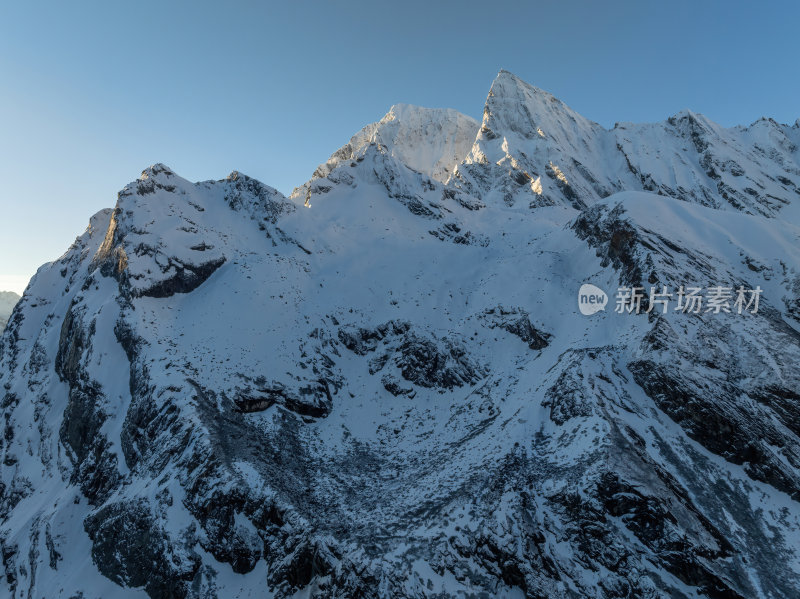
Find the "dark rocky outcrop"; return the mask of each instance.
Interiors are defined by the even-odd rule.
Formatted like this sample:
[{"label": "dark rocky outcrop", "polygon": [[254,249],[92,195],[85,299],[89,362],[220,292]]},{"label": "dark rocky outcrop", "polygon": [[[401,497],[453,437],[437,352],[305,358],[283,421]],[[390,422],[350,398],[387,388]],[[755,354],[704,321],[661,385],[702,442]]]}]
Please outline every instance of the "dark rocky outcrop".
[{"label": "dark rocky outcrop", "polygon": [[541,350],[548,346],[552,335],[541,330],[532,324],[528,312],[520,308],[506,308],[500,306],[486,310],[483,316],[490,328],[498,327],[520,338],[532,350]]},{"label": "dark rocky outcrop", "polygon": [[[379,353],[370,363],[371,374],[383,371],[388,364],[394,367],[403,379],[419,387],[446,390],[475,383],[486,374],[486,369],[474,361],[460,342],[450,339],[437,339],[429,335],[416,332],[408,322],[391,321],[371,329],[351,327],[339,328],[339,339],[346,348],[361,356],[374,352]],[[411,392],[400,389],[390,376],[384,386],[395,395]]]},{"label": "dark rocky outcrop", "polygon": [[[199,570],[200,563],[189,542],[184,546],[175,546],[163,530],[163,517],[152,513],[149,502],[142,500],[129,500],[106,506],[88,518],[85,523],[86,531],[92,541],[92,558],[102,573],[121,586],[143,587],[152,599],[181,599],[189,596],[192,581]],[[186,541],[192,538],[188,535]]]}]

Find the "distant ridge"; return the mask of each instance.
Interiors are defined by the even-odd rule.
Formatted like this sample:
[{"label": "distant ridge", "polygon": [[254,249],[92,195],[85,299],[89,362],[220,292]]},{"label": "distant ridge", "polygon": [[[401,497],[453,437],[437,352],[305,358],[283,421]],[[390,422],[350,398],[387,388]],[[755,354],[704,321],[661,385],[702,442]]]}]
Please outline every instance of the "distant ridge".
[{"label": "distant ridge", "polygon": [[6,291],[0,291],[0,332],[3,331],[14,308],[20,299],[20,296],[14,292]]}]

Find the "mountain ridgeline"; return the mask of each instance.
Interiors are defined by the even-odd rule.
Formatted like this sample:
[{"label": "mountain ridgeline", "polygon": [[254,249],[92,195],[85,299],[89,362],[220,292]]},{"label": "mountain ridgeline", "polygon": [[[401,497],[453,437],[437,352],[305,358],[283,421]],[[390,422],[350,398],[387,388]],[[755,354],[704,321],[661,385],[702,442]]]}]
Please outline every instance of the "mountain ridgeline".
[{"label": "mountain ridgeline", "polygon": [[[800,596],[800,128],[764,118],[747,127],[724,128],[689,110],[655,125],[617,124],[611,131],[586,119],[554,97],[502,70],[490,88],[481,123],[451,110],[399,106],[358,133],[289,196],[236,171],[221,181],[190,182],[158,163],[120,191],[115,206],[92,216],[89,226],[61,258],[38,269],[0,339],[0,394],[4,431],[0,439],[0,588],[5,597],[291,598],[454,597],[787,599]],[[620,286],[675,291],[684,286],[761,289],[759,311],[661,311],[617,312],[613,302]],[[609,292],[609,306],[590,317],[579,313],[576,293],[585,282]]]}]

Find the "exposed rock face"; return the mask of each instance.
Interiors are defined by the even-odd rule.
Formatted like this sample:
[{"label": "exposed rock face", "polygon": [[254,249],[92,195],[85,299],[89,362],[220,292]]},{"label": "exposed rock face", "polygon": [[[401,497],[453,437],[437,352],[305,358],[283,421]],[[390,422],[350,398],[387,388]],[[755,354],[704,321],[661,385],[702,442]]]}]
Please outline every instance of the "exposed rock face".
[{"label": "exposed rock face", "polygon": [[529,315],[524,309],[518,308],[506,308],[499,306],[487,310],[485,316],[490,328],[499,327],[516,336],[526,343],[531,350],[541,350],[545,348],[549,345],[549,341],[552,335],[548,333],[537,329],[532,323]]},{"label": "exposed rock face", "polygon": [[384,387],[394,395],[415,393],[413,388],[404,389],[398,386],[397,375],[407,381],[421,387],[447,390],[478,382],[487,372],[469,357],[462,343],[446,339],[438,340],[430,336],[416,333],[409,322],[392,321],[371,329],[359,328],[342,328],[339,332],[339,338],[346,348],[361,356],[375,353],[369,362],[369,373],[383,372],[382,380]]},{"label": "exposed rock face", "polygon": [[[9,597],[314,597],[789,598],[800,596],[800,262],[798,129],[763,120],[747,128],[723,129],[690,112],[658,125],[621,125],[606,131],[505,71],[491,88],[482,125],[453,112],[396,106],[382,121],[361,131],[290,198],[236,171],[222,181],[192,183],[157,164],[120,192],[115,208],[99,212],[63,257],[39,270],[0,339],[0,454],[0,586]],[[618,286],[675,290],[693,285],[761,288],[759,311],[679,313],[645,297],[639,315],[614,311]],[[607,309],[587,318],[578,312],[577,289],[588,281],[609,293]]]}]

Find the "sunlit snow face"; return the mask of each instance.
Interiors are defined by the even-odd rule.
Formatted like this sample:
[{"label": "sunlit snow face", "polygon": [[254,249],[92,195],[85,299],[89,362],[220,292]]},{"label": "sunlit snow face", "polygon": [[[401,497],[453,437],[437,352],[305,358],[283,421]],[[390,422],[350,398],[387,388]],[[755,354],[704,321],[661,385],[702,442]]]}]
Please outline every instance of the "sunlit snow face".
[{"label": "sunlit snow face", "polygon": [[608,296],[603,290],[592,284],[583,284],[580,288],[578,294],[578,307],[581,314],[588,316],[604,310],[608,302]]}]

